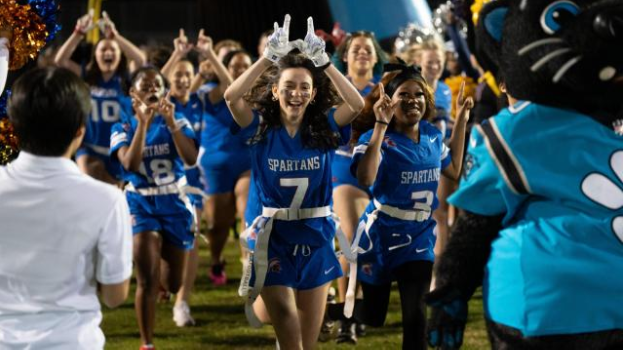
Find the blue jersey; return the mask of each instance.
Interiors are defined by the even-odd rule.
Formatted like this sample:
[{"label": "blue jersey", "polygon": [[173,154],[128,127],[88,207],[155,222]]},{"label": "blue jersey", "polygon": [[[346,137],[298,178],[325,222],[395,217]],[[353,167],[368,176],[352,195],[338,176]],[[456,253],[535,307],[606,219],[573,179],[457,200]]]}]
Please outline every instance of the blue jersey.
[{"label": "blue jersey", "polygon": [[[419,122],[420,143],[415,142],[403,134],[388,129],[381,147],[381,161],[379,165],[377,176],[372,188],[373,197],[381,203],[407,210],[412,210],[417,203],[424,203],[433,210],[438,206],[436,193],[441,170],[450,164],[451,158],[450,150],[442,141],[441,133],[436,127],[425,121]],[[357,167],[369,144],[373,131],[371,130],[361,136],[358,144],[355,148],[351,168],[351,173],[356,176]]]},{"label": "blue jersey", "polygon": [[451,110],[452,98],[452,94],[449,86],[442,81],[437,81],[437,87],[434,93],[435,103],[436,108],[439,110],[441,109],[445,111],[447,117],[449,115]]},{"label": "blue jersey", "polygon": [[[175,111],[185,117],[191,125],[195,135],[195,141],[198,146],[200,144],[201,130],[203,120],[204,108],[203,103],[197,95],[198,94],[191,94],[188,102],[184,105],[179,101],[173,97],[171,97],[171,101],[175,106]],[[186,172],[187,180],[189,185],[201,189],[203,186],[200,180],[200,172],[197,165],[186,168]]]},{"label": "blue jersey", "polygon": [[202,99],[205,105],[205,111],[203,121],[201,139],[201,146],[206,157],[202,157],[201,162],[202,167],[211,169],[226,168],[234,156],[238,164],[250,164],[249,148],[247,144],[247,140],[246,133],[232,133],[230,130],[235,122],[224,100],[219,101],[215,105],[211,103],[207,93]]},{"label": "blue jersey", "polygon": [[[252,173],[262,206],[270,208],[316,208],[330,205],[332,193],[331,180],[331,163],[334,152],[315,149],[305,148],[301,140],[300,132],[293,137],[289,135],[284,127],[269,129],[264,140],[251,146]],[[329,217],[286,221],[275,220],[271,235],[276,235],[287,242],[294,244],[304,244],[314,246],[320,246],[332,241],[335,233],[335,222]],[[328,119],[331,129],[337,133],[338,127],[334,119],[334,109],[328,113]],[[259,120],[259,115],[255,114],[253,119]]]},{"label": "blue jersey", "polygon": [[[185,175],[183,162],[177,151],[171,134],[162,116],[155,115],[147,131],[143,153],[143,159],[140,165],[139,172],[126,171],[124,179],[130,183],[136,190],[148,189],[177,184]],[[137,124],[136,118],[132,119],[124,123],[118,123],[113,126],[110,144],[110,152],[113,157],[121,147],[129,147],[133,139]],[[172,194],[170,195],[155,195],[151,205],[160,214],[185,210],[184,203],[180,201],[173,201],[175,207],[169,204],[159,205],[159,201],[171,202],[169,197],[173,196],[177,198],[179,195]],[[176,113],[175,118],[178,124],[182,125],[182,133],[193,140],[195,135],[189,122],[180,114]]]},{"label": "blue jersey", "polygon": [[591,332],[623,328],[623,279],[619,278],[623,265],[623,138],[589,117],[570,110],[565,110],[524,102],[519,102],[476,128],[471,134],[464,177],[457,192],[448,201],[457,207],[485,216],[504,215],[503,228],[494,242],[486,270],[483,292],[486,312],[490,320],[518,329],[526,336]]},{"label": "blue jersey", "polygon": [[[403,134],[388,129],[381,147],[381,157],[375,181],[371,188],[374,199],[368,206],[361,219],[367,228],[359,241],[360,247],[366,251],[359,256],[359,268],[362,273],[357,276],[364,282],[377,285],[389,283],[394,278],[393,271],[406,262],[419,260],[434,261],[434,247],[436,238],[433,232],[436,224],[430,213],[438,204],[436,193],[441,171],[451,163],[451,152],[442,141],[441,133],[437,128],[425,121],[420,121],[419,126],[419,143],[415,142]],[[372,214],[382,206],[396,208],[410,212],[418,211],[427,213],[428,217],[420,221],[402,219],[393,217],[382,211]],[[355,148],[352,161],[351,172],[355,175],[360,161],[368,146],[374,130],[371,130],[361,136],[358,144]]]},{"label": "blue jersey", "polygon": [[87,121],[86,133],[83,141],[83,145],[103,156],[107,156],[109,152],[111,129],[114,124],[127,118],[131,114],[131,100],[123,93],[121,85],[121,79],[117,74],[109,80],[105,82],[100,79],[98,84],[90,87],[91,101],[92,109]]}]

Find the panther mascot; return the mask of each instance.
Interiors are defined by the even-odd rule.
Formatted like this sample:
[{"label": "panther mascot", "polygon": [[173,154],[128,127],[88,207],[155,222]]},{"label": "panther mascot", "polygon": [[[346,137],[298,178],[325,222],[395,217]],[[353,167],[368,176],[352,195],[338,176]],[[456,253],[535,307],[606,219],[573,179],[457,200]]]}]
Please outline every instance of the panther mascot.
[{"label": "panther mascot", "polygon": [[436,265],[437,288],[426,297],[431,308],[428,337],[430,346],[450,349],[461,347],[467,316],[467,302],[481,284],[489,339],[493,349],[623,349],[623,0],[494,0],[483,6],[476,29],[476,55],[484,68],[496,71],[513,103],[472,130],[461,186],[449,201],[461,210],[446,249]]}]

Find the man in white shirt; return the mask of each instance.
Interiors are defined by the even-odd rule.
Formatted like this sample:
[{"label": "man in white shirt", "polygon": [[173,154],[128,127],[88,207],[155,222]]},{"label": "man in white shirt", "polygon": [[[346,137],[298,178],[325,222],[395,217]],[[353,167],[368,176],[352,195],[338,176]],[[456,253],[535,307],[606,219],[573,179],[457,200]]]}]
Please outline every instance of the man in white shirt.
[{"label": "man in white shirt", "polygon": [[85,121],[91,109],[89,90],[79,77],[67,70],[59,68],[31,70],[13,84],[13,93],[9,102],[9,117],[14,126],[21,150],[17,159],[0,169],[0,349],[103,349],[105,340],[100,327],[102,316],[97,295],[99,289],[101,300],[109,307],[119,306],[127,297],[132,267],[132,239],[130,218],[126,200],[119,189],[82,174],[70,158],[80,144],[85,132]]}]

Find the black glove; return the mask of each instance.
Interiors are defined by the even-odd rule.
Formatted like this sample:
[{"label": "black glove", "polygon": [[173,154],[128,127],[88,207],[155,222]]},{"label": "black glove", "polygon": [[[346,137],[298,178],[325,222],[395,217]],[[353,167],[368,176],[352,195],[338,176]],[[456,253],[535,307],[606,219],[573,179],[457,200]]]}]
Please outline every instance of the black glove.
[{"label": "black glove", "polygon": [[467,321],[468,306],[467,301],[458,290],[448,287],[444,287],[433,291],[425,296],[425,301],[431,308],[430,318],[427,323],[427,337],[429,346],[434,348],[449,349],[459,349],[462,345],[465,326]]}]

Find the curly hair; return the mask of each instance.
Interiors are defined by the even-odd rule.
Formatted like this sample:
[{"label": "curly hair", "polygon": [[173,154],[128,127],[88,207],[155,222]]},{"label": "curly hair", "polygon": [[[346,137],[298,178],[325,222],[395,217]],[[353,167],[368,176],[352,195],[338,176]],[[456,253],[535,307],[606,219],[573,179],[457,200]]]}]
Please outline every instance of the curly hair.
[{"label": "curly hair", "polygon": [[257,80],[252,88],[244,97],[245,101],[254,109],[258,111],[262,117],[258,131],[255,136],[249,140],[249,144],[255,144],[264,141],[269,129],[282,127],[280,101],[273,101],[272,86],[278,83],[283,71],[293,68],[306,68],[312,76],[313,86],[316,90],[314,102],[307,105],[300,128],[301,140],[305,148],[319,149],[324,151],[337,148],[340,143],[340,137],[338,133],[331,130],[327,116],[328,111],[333,107],[341,103],[341,99],[324,71],[315,67],[311,60],[298,53],[291,52],[280,60],[277,66],[271,67]]},{"label": "curly hair", "polygon": [[[365,98],[365,105],[359,116],[352,122],[352,128],[350,144],[356,144],[358,141],[360,136],[369,130],[373,129],[375,124],[376,118],[373,108],[374,104],[378,101],[380,94],[380,90],[377,84],[370,93]],[[413,80],[423,89],[426,102],[426,110],[421,120],[431,121],[435,117],[436,111],[434,99],[434,94],[430,87],[422,77]],[[399,72],[390,72],[384,76],[380,83],[386,86],[395,78],[399,75]],[[394,127],[395,123],[395,118],[392,118],[389,127],[390,129]]]}]

